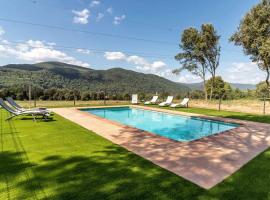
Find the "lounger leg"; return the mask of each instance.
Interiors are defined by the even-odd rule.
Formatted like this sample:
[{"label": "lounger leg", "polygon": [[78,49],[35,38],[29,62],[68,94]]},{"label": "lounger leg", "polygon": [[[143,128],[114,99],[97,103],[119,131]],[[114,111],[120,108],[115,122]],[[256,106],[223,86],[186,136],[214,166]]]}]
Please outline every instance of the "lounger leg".
[{"label": "lounger leg", "polygon": [[12,115],[6,119],[6,121],[10,120],[17,115]]},{"label": "lounger leg", "polygon": [[33,120],[35,122],[36,122],[36,118],[34,114],[32,114]]}]

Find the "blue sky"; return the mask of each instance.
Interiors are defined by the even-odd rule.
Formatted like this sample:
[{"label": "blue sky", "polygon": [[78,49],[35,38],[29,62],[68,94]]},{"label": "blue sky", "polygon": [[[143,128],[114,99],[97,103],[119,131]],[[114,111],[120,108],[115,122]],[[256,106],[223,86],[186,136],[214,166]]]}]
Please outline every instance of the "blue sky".
[{"label": "blue sky", "polygon": [[[199,78],[187,72],[181,74],[177,76],[171,74],[172,69],[179,67],[179,63],[174,60],[174,56],[179,52],[178,44],[181,32],[188,27],[199,27],[204,23],[213,23],[221,37],[221,43],[222,53],[218,73],[227,81],[241,83],[257,83],[264,79],[264,74],[257,68],[256,64],[250,62],[249,58],[242,53],[242,49],[228,42],[228,39],[236,29],[241,19],[250,8],[259,2],[259,0],[206,0],[202,1],[194,0],[171,0],[167,1],[153,0],[75,0],[1,0],[0,5],[0,65],[12,63],[32,63],[53,60],[76,64],[95,69],[106,69],[114,67],[120,67],[146,73],[153,73],[175,81],[184,82],[201,82]],[[27,22],[44,25],[55,26],[62,28],[58,29],[26,24],[20,22]],[[15,23],[9,20],[14,20],[21,23]]]}]

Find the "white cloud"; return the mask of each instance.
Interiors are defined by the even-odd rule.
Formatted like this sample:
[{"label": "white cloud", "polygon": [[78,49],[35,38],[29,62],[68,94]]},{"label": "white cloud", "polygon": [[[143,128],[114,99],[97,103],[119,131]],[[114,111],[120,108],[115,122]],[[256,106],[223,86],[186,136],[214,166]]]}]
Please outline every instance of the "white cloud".
[{"label": "white cloud", "polygon": [[104,57],[108,60],[115,60],[124,61],[135,65],[135,68],[139,71],[141,71],[147,73],[152,73],[157,75],[166,77],[172,74],[170,69],[166,69],[167,65],[163,61],[159,61],[149,62],[144,58],[136,55],[133,55],[129,56],[121,52],[105,52]]},{"label": "white cloud", "polygon": [[134,56],[129,56],[126,60],[130,63],[132,63],[136,65],[140,65],[145,67],[146,69],[146,66],[149,66],[149,63],[143,58],[139,56],[133,55]]},{"label": "white cloud", "polygon": [[96,21],[99,22],[105,15],[102,13],[98,13],[97,18],[96,16]]},{"label": "white cloud", "polygon": [[105,52],[104,57],[108,60],[124,60],[126,59],[126,55],[124,53],[120,52]]},{"label": "white cloud", "polygon": [[250,62],[250,63],[239,62],[237,63],[233,63],[229,66],[226,67],[225,73],[223,73],[223,79],[228,82],[235,83],[243,83],[256,84],[259,82],[264,80],[266,75],[265,74],[264,72],[259,69],[256,63],[254,63]]},{"label": "white cloud", "polygon": [[17,44],[16,45],[12,44],[6,40],[1,40],[0,47],[0,55],[2,56],[15,58],[20,60],[29,62],[34,63],[38,62],[53,61],[65,62],[65,63],[77,65],[85,67],[91,66],[87,63],[80,61],[73,57],[68,55],[64,52],[55,49],[54,45],[56,44],[52,43],[47,43],[43,41],[36,40],[36,41],[32,40],[28,40],[28,41]]},{"label": "white cloud", "polygon": [[164,62],[160,61],[155,61],[154,63],[153,61],[152,67],[154,70],[158,70],[163,68],[167,66],[166,65]]},{"label": "white cloud", "polygon": [[88,9],[84,9],[80,11],[72,10],[72,13],[76,14],[75,15],[73,19],[74,24],[75,23],[82,24],[86,24],[88,23],[88,19],[90,15],[90,13]]},{"label": "white cloud", "polygon": [[0,26],[0,37],[5,34],[5,30]]},{"label": "white cloud", "polygon": [[92,52],[90,50],[86,49],[77,49],[76,51],[79,53],[90,55],[88,54],[92,54]]},{"label": "white cloud", "polygon": [[113,12],[113,8],[111,7],[107,8],[106,11],[110,14],[114,13]]},{"label": "white cloud", "polygon": [[183,83],[195,83],[202,82],[202,80],[199,76],[195,76],[195,75],[188,73],[186,74],[182,73],[184,74],[180,74],[180,76],[178,80],[176,81]]},{"label": "white cloud", "polygon": [[124,15],[120,15],[122,16],[115,16],[114,19],[113,24],[118,25],[127,17]]},{"label": "white cloud", "polygon": [[98,0],[94,0],[90,3],[90,7],[94,7],[100,5],[100,1]]}]

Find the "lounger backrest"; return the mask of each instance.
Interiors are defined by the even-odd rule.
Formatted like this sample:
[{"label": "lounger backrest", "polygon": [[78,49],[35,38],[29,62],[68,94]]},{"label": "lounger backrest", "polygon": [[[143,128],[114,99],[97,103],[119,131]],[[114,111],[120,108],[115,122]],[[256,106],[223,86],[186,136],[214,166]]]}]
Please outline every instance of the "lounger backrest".
[{"label": "lounger backrest", "polygon": [[168,96],[166,102],[168,104],[172,103],[173,97],[174,96]]},{"label": "lounger backrest", "polygon": [[24,109],[14,101],[13,98],[9,97],[7,97],[6,100],[7,100],[9,104],[18,109]]},{"label": "lounger backrest", "polygon": [[189,102],[189,98],[184,98],[182,102],[181,101],[181,105],[185,105]]},{"label": "lounger backrest", "polygon": [[156,102],[158,98],[158,96],[153,96],[152,100],[150,101],[152,102]]},{"label": "lounger backrest", "polygon": [[136,103],[134,104],[138,103],[138,95],[136,94],[132,94],[132,103]]},{"label": "lounger backrest", "polygon": [[2,98],[0,98],[0,105],[6,110],[11,113],[16,114],[17,112],[11,108],[6,104]]}]

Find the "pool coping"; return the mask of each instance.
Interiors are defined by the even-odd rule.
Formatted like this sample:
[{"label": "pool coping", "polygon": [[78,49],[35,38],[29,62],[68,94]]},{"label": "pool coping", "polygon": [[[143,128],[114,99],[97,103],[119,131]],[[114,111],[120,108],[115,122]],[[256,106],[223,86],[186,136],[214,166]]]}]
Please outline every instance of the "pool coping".
[{"label": "pool coping", "polygon": [[[209,189],[221,182],[232,174],[257,155],[267,149],[270,145],[270,124],[261,123],[241,120],[228,118],[215,117],[198,114],[182,112],[178,110],[170,110],[153,107],[134,105],[123,105],[119,106],[97,106],[73,108],[57,108],[53,109],[54,112],[80,125],[123,147],[163,168],[172,172],[206,189]],[[192,141],[188,141],[180,142],[132,127],[128,126],[79,110],[87,108],[100,108],[104,107],[132,107],[155,111],[188,116],[193,117],[197,117],[229,123],[234,123],[241,124],[239,127]]]}]

